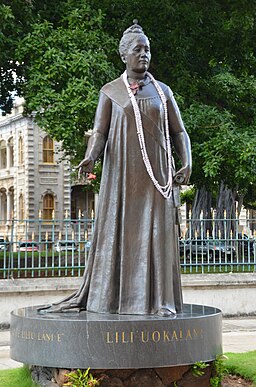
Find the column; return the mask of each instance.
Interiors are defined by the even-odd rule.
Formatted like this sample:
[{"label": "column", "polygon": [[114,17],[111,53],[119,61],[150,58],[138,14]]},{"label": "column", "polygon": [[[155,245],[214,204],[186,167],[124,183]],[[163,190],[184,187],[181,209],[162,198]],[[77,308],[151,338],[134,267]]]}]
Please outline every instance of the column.
[{"label": "column", "polygon": [[[98,205],[99,194],[97,193],[95,193],[94,198],[94,213],[96,213]],[[89,215],[90,217],[90,214]]]}]

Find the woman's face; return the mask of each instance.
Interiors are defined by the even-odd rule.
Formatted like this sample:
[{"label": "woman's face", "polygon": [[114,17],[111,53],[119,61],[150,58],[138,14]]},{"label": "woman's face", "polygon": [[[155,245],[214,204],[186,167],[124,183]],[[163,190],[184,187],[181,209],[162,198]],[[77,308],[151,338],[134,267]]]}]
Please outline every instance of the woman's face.
[{"label": "woman's face", "polygon": [[149,42],[146,36],[142,35],[140,35],[134,39],[130,45],[128,49],[126,54],[122,58],[125,63],[126,63],[126,67],[130,72],[141,73],[146,72],[149,67],[151,56]]}]

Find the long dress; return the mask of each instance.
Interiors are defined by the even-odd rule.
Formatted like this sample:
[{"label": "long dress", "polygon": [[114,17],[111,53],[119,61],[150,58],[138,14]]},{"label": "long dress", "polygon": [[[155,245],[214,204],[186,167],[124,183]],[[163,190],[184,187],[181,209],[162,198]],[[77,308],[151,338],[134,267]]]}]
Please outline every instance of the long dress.
[{"label": "long dress", "polygon": [[[177,211],[179,195],[179,188],[174,186],[171,198],[166,200],[154,186],[146,170],[142,157],[136,130],[134,112],[122,78],[121,77],[102,87],[100,100],[111,102],[111,120],[108,133],[103,136],[100,127],[101,117],[104,113],[99,107],[97,111],[97,125],[93,132],[105,138],[103,171],[93,238],[86,269],[80,289],[70,298],[69,302],[78,304],[80,308],[93,312],[104,313],[135,314],[154,314],[163,308],[177,314],[182,311],[182,297],[180,277],[178,240],[178,222]],[[167,181],[167,156],[164,132],[164,111],[159,97],[156,93],[148,97],[135,96],[141,112],[147,151],[155,175],[161,185]],[[168,100],[173,99],[172,93],[167,86],[159,82]],[[88,152],[94,152],[93,144]]]}]

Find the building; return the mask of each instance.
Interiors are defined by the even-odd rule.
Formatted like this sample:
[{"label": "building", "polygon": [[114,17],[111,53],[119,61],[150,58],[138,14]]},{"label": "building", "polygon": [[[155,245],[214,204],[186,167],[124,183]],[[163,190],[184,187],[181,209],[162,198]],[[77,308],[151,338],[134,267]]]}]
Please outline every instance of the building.
[{"label": "building", "polygon": [[34,121],[32,117],[24,117],[22,114],[23,110],[22,101],[20,98],[16,103],[11,114],[0,117],[0,236],[10,236],[11,228],[13,225],[12,232],[16,233],[17,238],[22,238],[24,233],[22,222],[26,219],[32,223],[27,222],[27,227],[33,231],[33,220],[40,218],[43,220],[52,219],[53,215],[56,219],[63,219],[66,214],[70,214],[71,208],[71,195],[70,168],[68,160],[62,160],[62,154],[60,150],[60,144],[52,140]]}]

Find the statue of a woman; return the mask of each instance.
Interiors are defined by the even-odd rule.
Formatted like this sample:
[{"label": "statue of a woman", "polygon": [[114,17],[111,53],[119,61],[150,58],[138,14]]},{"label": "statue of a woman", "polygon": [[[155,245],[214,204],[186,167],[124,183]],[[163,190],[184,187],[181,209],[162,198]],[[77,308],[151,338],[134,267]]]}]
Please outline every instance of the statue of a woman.
[{"label": "statue of a woman", "polygon": [[[127,70],[117,79],[105,85],[101,90],[95,120],[94,129],[89,141],[84,160],[79,165],[81,172],[87,173],[92,171],[94,163],[104,151],[103,171],[93,238],[88,260],[82,283],[79,290],[66,299],[49,307],[48,312],[56,312],[74,309],[100,313],[139,314],[157,314],[161,316],[171,316],[182,311],[182,297],[180,277],[178,237],[178,223],[177,208],[179,204],[179,183],[187,184],[191,171],[191,153],[190,142],[172,92],[164,83],[156,81],[148,71],[151,57],[149,40],[136,20],[133,25],[124,32],[119,49],[121,58]],[[172,145],[182,163],[182,168],[175,172],[172,154]]]}]

